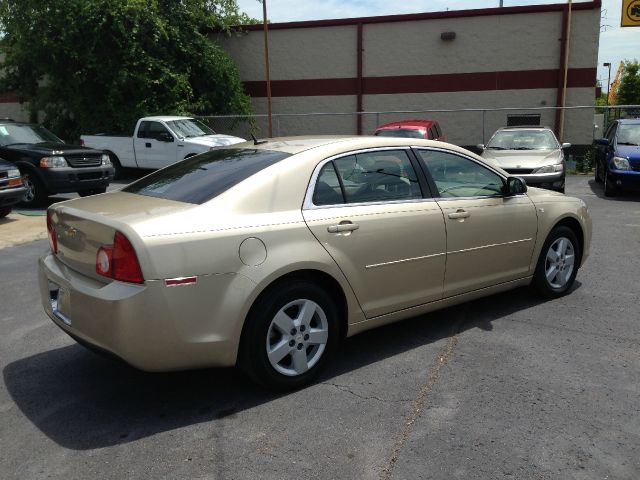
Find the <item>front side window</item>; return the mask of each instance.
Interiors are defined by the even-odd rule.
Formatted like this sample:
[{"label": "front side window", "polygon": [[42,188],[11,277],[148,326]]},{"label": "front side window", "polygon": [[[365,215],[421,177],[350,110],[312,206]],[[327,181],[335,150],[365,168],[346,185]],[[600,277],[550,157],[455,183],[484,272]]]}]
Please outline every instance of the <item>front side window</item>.
[{"label": "front side window", "polygon": [[487,168],[467,158],[462,157],[455,154],[436,150],[418,150],[418,154],[425,163],[436,185],[441,198],[460,197],[494,196],[503,194],[504,181],[499,175]]},{"label": "front side window", "polygon": [[402,150],[384,150],[355,154],[339,158],[326,164],[321,170],[314,190],[313,201],[315,205],[347,204],[409,200],[422,198],[422,193],[415,170],[406,151]]},{"label": "front side window", "polygon": [[162,124],[158,122],[149,122],[147,128],[146,134],[146,138],[157,139],[163,134],[167,134],[171,135],[167,128]]},{"label": "front side window", "polygon": [[196,204],[201,204],[219,195],[235,185],[262,170],[290,156],[292,154],[278,151],[251,149],[222,149],[207,152],[187,159],[155,172],[125,187],[123,191],[136,194]]}]

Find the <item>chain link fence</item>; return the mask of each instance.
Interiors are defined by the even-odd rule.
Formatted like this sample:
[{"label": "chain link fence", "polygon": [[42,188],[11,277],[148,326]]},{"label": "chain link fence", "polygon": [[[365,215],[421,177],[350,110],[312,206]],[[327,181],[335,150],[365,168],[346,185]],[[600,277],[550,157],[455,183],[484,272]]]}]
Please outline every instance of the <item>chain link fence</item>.
[{"label": "chain link fence", "polygon": [[[518,107],[447,109],[428,109],[393,111],[355,112],[277,113],[272,114],[272,129],[274,137],[305,135],[357,135],[359,123],[363,135],[372,135],[377,126],[385,123],[412,118],[433,119],[438,121],[448,142],[474,149],[477,144],[485,144],[499,127],[513,125],[541,125],[553,127],[556,123],[556,117],[562,115],[560,111],[564,110],[564,130],[561,141],[571,143],[575,146],[568,153],[568,163],[570,167],[585,170],[590,168],[591,147],[595,140],[604,136],[607,127],[614,119],[630,117],[640,118],[640,105],[604,106],[587,106],[522,108]],[[242,115],[203,116],[199,118],[219,133],[229,134],[249,139],[253,135],[258,138],[268,137],[268,118],[266,114]]]}]

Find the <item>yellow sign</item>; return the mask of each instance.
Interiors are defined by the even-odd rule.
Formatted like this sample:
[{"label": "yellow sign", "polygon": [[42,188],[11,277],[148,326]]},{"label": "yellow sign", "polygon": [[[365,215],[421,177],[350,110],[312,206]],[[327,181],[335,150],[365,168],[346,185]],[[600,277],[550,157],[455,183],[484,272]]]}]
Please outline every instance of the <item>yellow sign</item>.
[{"label": "yellow sign", "polygon": [[640,27],[640,0],[622,0],[622,8],[621,27]]}]

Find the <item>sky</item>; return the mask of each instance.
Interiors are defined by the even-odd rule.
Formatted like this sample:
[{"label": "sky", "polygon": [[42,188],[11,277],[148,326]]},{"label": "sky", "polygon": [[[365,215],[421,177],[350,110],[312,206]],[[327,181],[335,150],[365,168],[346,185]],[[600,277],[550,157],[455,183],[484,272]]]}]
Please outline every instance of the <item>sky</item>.
[{"label": "sky", "polygon": [[[267,0],[269,20],[273,23],[312,20],[400,14],[495,7],[499,6],[499,0],[406,0],[400,1],[378,0],[318,0],[314,1],[286,0]],[[601,28],[597,77],[606,89],[608,69],[601,64],[611,62],[611,76],[613,82],[620,60],[640,59],[640,27],[620,27],[622,0],[602,0]],[[262,18],[262,4],[257,0],[237,0],[240,9],[255,18]],[[564,3],[560,0],[503,0],[504,6]],[[581,0],[574,0],[575,4]]]}]

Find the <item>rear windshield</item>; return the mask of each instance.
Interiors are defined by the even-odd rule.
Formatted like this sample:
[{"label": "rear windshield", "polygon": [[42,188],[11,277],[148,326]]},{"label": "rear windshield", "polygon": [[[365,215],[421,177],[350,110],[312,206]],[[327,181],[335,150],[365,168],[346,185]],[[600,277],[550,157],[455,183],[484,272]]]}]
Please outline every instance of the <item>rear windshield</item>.
[{"label": "rear windshield", "polygon": [[172,165],[149,175],[125,187],[123,191],[136,194],[196,204],[201,204],[217,196],[233,186],[263,169],[280,161],[292,154],[276,151],[249,149],[219,149],[195,156]]},{"label": "rear windshield", "polygon": [[391,129],[379,130],[375,132],[375,136],[394,137],[416,138],[425,139],[425,131],[421,130],[413,129],[400,129],[402,128],[395,129]]}]

